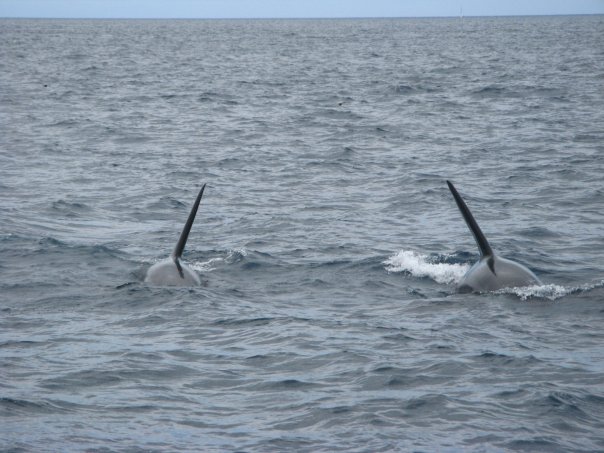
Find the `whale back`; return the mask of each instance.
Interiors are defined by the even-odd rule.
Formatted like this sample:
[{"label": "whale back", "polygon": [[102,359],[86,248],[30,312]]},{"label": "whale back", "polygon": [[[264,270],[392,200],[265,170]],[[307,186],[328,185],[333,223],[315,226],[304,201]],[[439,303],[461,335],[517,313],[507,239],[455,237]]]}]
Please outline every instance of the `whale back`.
[{"label": "whale back", "polygon": [[154,264],[147,272],[145,282],[157,286],[196,286],[200,284],[200,280],[196,272],[180,261],[178,267],[175,260],[170,257]]},{"label": "whale back", "polygon": [[526,286],[541,285],[540,281],[533,272],[521,264],[498,256],[493,256],[490,264],[487,259],[481,259],[473,265],[462,279],[458,285],[458,291],[463,292],[481,292],[496,291],[503,288],[522,287]]}]

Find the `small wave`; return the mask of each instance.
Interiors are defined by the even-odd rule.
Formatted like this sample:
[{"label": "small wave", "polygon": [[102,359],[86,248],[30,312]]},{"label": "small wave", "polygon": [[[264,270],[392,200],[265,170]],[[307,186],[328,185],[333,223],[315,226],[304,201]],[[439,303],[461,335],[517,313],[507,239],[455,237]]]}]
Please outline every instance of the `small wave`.
[{"label": "small wave", "polygon": [[493,85],[489,85],[475,90],[474,89],[473,94],[480,97],[489,97],[502,96],[510,93],[504,87]]},{"label": "small wave", "polygon": [[70,218],[80,217],[82,212],[90,212],[90,207],[84,203],[72,202],[67,201],[62,199],[57,201],[52,202],[51,206],[51,210],[54,212]]},{"label": "small wave", "polygon": [[66,408],[62,404],[58,404],[50,401],[36,401],[6,397],[0,397],[0,414],[12,416],[19,415],[23,415],[28,413],[37,415],[47,413],[65,412]]},{"label": "small wave", "polygon": [[560,234],[547,228],[543,227],[532,227],[519,230],[519,234],[531,238],[552,238],[559,237]]},{"label": "small wave", "polygon": [[414,92],[415,90],[414,88],[408,85],[401,84],[394,86],[394,91],[397,93],[402,94],[406,94]]},{"label": "small wave", "polygon": [[292,391],[309,389],[317,386],[318,384],[311,382],[302,381],[297,379],[283,379],[283,380],[268,382],[259,384],[255,387],[262,390],[271,390],[269,391],[281,390]]},{"label": "small wave", "polygon": [[454,283],[458,283],[469,269],[469,266],[464,264],[454,264],[434,262],[438,259],[409,250],[401,250],[399,253],[387,259],[384,263],[388,272],[407,272],[416,277],[428,277],[439,283],[444,283],[449,284]]},{"label": "small wave", "polygon": [[178,208],[184,208],[188,206],[176,198],[168,196],[163,196],[157,201],[153,203],[149,206],[149,209]]}]

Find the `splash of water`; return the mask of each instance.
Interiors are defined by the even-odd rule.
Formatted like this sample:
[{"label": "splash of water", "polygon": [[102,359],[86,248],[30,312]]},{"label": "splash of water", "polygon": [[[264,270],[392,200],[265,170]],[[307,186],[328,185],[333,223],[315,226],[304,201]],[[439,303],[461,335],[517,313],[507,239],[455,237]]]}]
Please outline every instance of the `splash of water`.
[{"label": "splash of water", "polygon": [[407,272],[416,277],[428,277],[439,283],[449,284],[458,283],[469,269],[470,265],[460,264],[436,263],[434,258],[411,250],[402,250],[385,261],[384,262],[387,272]]}]

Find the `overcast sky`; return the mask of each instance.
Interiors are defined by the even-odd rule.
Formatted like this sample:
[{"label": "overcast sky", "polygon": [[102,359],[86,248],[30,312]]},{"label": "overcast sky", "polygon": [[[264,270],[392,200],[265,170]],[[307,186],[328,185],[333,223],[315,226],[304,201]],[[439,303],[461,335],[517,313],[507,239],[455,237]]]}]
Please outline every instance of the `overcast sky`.
[{"label": "overcast sky", "polygon": [[326,17],[406,17],[459,16],[461,11],[465,16],[513,15],[600,14],[604,14],[604,0],[338,0],[0,0],[0,17],[119,18],[303,18]]}]

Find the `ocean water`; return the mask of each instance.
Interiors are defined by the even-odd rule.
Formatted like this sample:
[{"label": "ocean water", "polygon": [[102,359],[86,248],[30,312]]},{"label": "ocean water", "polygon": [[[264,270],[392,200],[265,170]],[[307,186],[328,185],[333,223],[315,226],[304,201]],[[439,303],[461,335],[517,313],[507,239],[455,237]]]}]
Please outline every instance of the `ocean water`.
[{"label": "ocean water", "polygon": [[[604,450],[604,16],[372,20],[131,21],[0,20],[0,450],[14,452],[151,452],[160,451],[249,452],[512,451],[583,452]],[[455,285],[479,254],[445,183],[446,178],[455,182],[496,251],[533,269],[544,286],[477,294],[456,294]],[[208,183],[184,256],[204,282],[196,288],[157,288],[142,283],[147,268],[171,252],[201,184]]]}]

